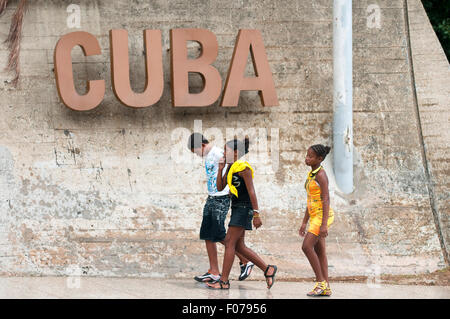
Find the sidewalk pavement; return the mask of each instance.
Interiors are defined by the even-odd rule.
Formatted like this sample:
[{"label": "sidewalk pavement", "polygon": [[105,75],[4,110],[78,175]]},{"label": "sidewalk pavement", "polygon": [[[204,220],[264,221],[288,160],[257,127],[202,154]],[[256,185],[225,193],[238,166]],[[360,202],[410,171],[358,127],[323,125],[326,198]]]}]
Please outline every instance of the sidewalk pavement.
[{"label": "sidewalk pavement", "polygon": [[[204,284],[187,279],[122,278],[88,277],[0,277],[0,298],[26,299],[31,298],[49,298],[53,299],[62,298],[66,299],[77,298],[118,298],[177,299],[289,299],[302,299],[307,298],[306,293],[312,289],[314,283],[302,282],[290,282],[276,281],[273,287],[268,290],[264,281],[249,280],[241,282],[235,280],[231,281],[231,290],[211,290]],[[382,298],[393,299],[414,298],[437,299],[450,299],[450,286],[378,285],[362,283],[331,283],[333,294],[330,298],[337,299],[378,299]]]}]

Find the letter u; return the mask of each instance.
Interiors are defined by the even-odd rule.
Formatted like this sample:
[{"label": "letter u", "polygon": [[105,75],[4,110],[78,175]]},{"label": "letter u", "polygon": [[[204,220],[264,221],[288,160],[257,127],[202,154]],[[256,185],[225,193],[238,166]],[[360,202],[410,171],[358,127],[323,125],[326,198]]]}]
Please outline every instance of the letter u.
[{"label": "letter u", "polygon": [[148,107],[158,102],[162,95],[164,87],[162,57],[161,30],[144,30],[144,45],[146,57],[145,61],[146,67],[146,84],[143,93],[135,93],[131,88],[129,72],[128,39],[128,32],[122,28],[115,30],[110,30],[111,75],[113,90],[116,96],[124,105],[135,108]]}]

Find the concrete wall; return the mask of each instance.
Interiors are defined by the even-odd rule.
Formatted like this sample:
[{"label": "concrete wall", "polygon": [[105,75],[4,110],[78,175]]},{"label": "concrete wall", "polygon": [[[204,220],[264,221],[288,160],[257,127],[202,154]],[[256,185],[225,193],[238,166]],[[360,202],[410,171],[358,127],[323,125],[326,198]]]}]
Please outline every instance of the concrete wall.
[{"label": "concrete wall", "polygon": [[450,203],[449,199],[450,189],[449,171],[450,153],[450,132],[448,128],[450,121],[450,88],[448,84],[450,79],[450,68],[449,63],[427,17],[421,1],[408,1],[408,10],[412,64],[412,69],[416,95],[415,100],[417,107],[417,113],[423,147],[423,156],[429,187],[430,203],[438,230],[442,246],[447,248],[445,254],[448,262],[448,249],[450,241]]},{"label": "concrete wall", "polygon": [[[274,148],[262,153],[264,161],[253,161],[256,170],[255,183],[265,226],[246,235],[248,244],[268,262],[278,264],[280,278],[312,277],[313,273],[301,250],[301,240],[298,233],[306,203],[304,182],[308,169],[304,164],[305,150],[314,143],[332,144],[332,1],[166,1],[83,1],[32,0],[25,21],[21,52],[21,79],[18,89],[8,83],[13,76],[0,72],[0,169],[0,273],[7,275],[68,275],[80,272],[90,276],[190,277],[207,270],[208,264],[204,244],[198,238],[206,187],[202,161],[197,158],[187,163],[176,163],[174,155],[186,142],[178,134],[181,128],[193,130],[194,120],[202,120],[203,130],[217,128],[225,137],[227,128],[262,128],[268,138],[254,137],[250,154],[257,153],[259,143],[275,141]],[[445,150],[432,152],[448,140],[448,121],[433,117],[443,128],[435,131],[425,131],[427,99],[417,84],[422,75],[418,59],[433,65],[430,76],[448,69],[448,64],[430,62],[426,45],[421,47],[423,56],[415,50],[422,38],[438,45],[422,8],[414,0],[409,15],[416,20],[417,28],[410,26],[404,0],[375,1],[381,11],[380,28],[368,28],[367,9],[374,1],[354,1],[354,104],[355,192],[349,196],[341,195],[334,185],[331,162],[327,161],[325,166],[331,182],[331,203],[337,214],[327,242],[331,276],[411,273],[431,271],[446,266],[439,233],[448,233],[448,184],[436,185],[446,180],[447,164]],[[238,108],[220,108],[217,103],[205,108],[171,108],[169,83],[169,30],[182,27],[207,28],[216,34],[219,44],[219,56],[215,64],[225,81],[237,31],[242,28],[261,29],[280,101],[280,107],[262,108],[255,92],[242,93]],[[108,30],[123,27],[129,31],[132,88],[141,92],[145,83],[142,29],[161,29],[163,34],[165,89],[162,99],[152,107],[136,110],[121,105],[111,90]],[[57,94],[53,70],[53,49],[61,35],[78,30],[68,28],[66,7],[73,2],[81,6],[81,29],[95,35],[102,46],[102,56],[84,58],[79,47],[73,50],[74,70],[78,91],[83,94],[86,79],[105,79],[107,83],[106,98],[95,110],[81,113],[65,108]],[[5,40],[16,3],[14,0],[0,19],[0,38]],[[448,118],[448,98],[441,94],[437,108]],[[264,155],[276,154],[278,145],[279,164],[277,172],[271,172],[272,163]],[[427,81],[429,100],[436,95],[434,82]],[[7,48],[0,46],[1,61],[6,64]],[[192,77],[192,86],[200,86],[198,78]],[[255,278],[262,278],[261,272],[255,271]],[[434,56],[442,60],[442,50]],[[216,140],[216,144],[222,147],[224,140]],[[448,73],[438,73],[448,80]],[[430,173],[435,183],[428,182]]]}]

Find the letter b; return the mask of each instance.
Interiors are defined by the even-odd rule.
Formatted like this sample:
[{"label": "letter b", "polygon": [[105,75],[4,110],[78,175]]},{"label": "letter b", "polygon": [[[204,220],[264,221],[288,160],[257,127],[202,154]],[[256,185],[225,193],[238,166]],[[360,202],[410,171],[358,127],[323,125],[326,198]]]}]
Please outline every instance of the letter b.
[{"label": "letter b", "polygon": [[[211,65],[215,60],[218,54],[218,45],[216,37],[211,31],[204,29],[175,29],[170,30],[171,52],[172,101],[173,106],[178,107],[190,106],[194,107],[211,105],[217,100],[221,92],[222,81],[219,73],[217,69]],[[204,85],[202,92],[198,93],[189,93],[189,79],[188,81],[189,72],[199,73],[203,79]],[[186,41],[196,41],[202,46],[202,52],[199,58],[195,59],[188,59],[187,48]]]}]

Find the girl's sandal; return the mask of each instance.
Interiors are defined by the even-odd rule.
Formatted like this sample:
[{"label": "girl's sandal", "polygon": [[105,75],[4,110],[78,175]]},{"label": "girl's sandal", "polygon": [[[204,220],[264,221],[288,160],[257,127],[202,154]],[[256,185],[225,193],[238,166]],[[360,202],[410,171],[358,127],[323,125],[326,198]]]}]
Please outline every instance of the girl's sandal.
[{"label": "girl's sandal", "polygon": [[[265,278],[267,283],[267,278],[272,278],[272,280],[271,284],[266,287],[269,289],[273,286],[273,285],[275,281],[275,275],[277,271],[277,266],[275,265],[268,265],[264,273]],[[267,275],[267,273],[270,268],[271,266],[274,269],[272,274],[271,275]]]},{"label": "girl's sandal", "polygon": [[326,288],[323,295],[326,296],[331,296],[332,293],[331,288],[327,282]]},{"label": "girl's sandal", "polygon": [[[320,296],[324,296],[327,288],[327,284],[326,281],[321,281],[323,282],[316,282],[315,286],[314,286],[313,290],[308,293],[307,292],[307,296],[313,297]],[[330,291],[331,293],[331,290]]]},{"label": "girl's sandal", "polygon": [[[219,279],[220,280],[215,281],[211,283],[206,283],[207,287],[211,289],[230,289],[230,284],[228,279],[226,282],[225,282]],[[219,287],[213,285],[217,284],[218,283],[219,283]],[[227,285],[227,287],[224,287],[224,285]]]}]

